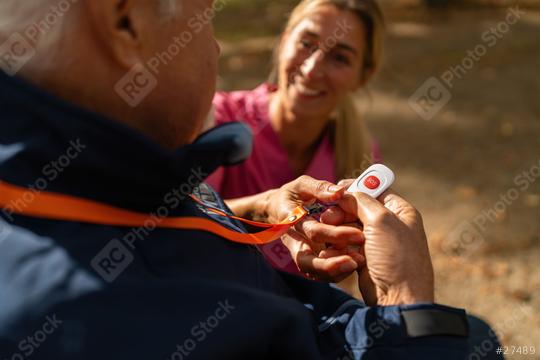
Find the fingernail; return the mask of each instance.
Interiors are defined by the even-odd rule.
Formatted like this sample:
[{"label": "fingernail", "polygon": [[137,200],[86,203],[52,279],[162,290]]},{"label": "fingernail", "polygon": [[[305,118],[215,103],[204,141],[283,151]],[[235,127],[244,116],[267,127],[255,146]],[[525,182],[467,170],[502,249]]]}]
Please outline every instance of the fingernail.
[{"label": "fingernail", "polygon": [[340,270],[343,272],[349,272],[354,271],[357,267],[357,265],[350,263],[346,263],[340,266]]},{"label": "fingernail", "polygon": [[342,190],[342,187],[334,185],[333,185],[328,188],[328,190],[331,192],[338,192]]},{"label": "fingernail", "polygon": [[360,264],[364,265],[365,261],[365,258],[361,255],[358,254],[353,256],[354,260],[358,263],[356,264]]}]

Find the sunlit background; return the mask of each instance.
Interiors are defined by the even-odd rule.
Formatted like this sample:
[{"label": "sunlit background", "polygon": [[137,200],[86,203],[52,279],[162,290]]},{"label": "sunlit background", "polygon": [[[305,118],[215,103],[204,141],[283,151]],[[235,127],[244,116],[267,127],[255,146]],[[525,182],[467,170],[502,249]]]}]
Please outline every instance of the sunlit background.
[{"label": "sunlit background", "polygon": [[[540,131],[540,0],[518,2],[496,1],[412,1],[381,1],[387,16],[387,35],[384,67],[367,89],[358,94],[358,100],[374,138],[380,142],[385,163],[394,169],[398,178],[395,189],[417,206],[424,215],[436,272],[437,302],[465,308],[487,319],[508,346],[536,346],[537,355],[506,355],[510,358],[540,359]],[[217,33],[223,48],[219,88],[223,90],[252,89],[268,77],[272,52],[287,15],[297,2],[290,0],[221,0],[225,6],[215,19]],[[512,11],[520,16],[515,24],[508,23],[507,18]],[[498,31],[492,36],[484,34],[494,28]]]}]

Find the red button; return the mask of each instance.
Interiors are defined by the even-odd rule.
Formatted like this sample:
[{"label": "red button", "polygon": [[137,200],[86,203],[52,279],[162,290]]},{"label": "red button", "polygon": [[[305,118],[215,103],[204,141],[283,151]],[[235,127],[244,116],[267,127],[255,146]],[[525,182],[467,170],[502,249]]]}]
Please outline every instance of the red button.
[{"label": "red button", "polygon": [[367,188],[372,190],[377,189],[380,185],[380,181],[377,177],[373,176],[369,176],[364,180],[364,184]]}]

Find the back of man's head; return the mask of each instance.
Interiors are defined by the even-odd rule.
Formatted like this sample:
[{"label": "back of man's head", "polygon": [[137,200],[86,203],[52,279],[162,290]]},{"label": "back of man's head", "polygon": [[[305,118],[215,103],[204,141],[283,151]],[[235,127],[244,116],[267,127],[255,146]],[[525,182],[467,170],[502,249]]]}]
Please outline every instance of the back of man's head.
[{"label": "back of man's head", "polygon": [[192,141],[199,131],[208,111],[215,87],[218,51],[210,24],[211,20],[202,18],[208,11],[212,1],[202,0],[40,0],[33,1],[2,0],[0,4],[0,69],[9,74],[23,77],[57,96],[76,104],[104,114],[138,129],[166,147],[173,148]]}]

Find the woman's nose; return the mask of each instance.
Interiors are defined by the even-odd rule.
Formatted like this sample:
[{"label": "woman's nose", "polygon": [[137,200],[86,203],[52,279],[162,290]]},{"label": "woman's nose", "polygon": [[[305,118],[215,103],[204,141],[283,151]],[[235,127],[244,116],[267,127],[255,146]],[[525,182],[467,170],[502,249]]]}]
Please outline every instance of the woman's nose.
[{"label": "woman's nose", "polygon": [[320,78],[324,75],[323,70],[323,64],[324,54],[322,50],[318,49],[312,53],[310,57],[305,60],[300,69],[303,76],[307,78],[314,79]]}]

